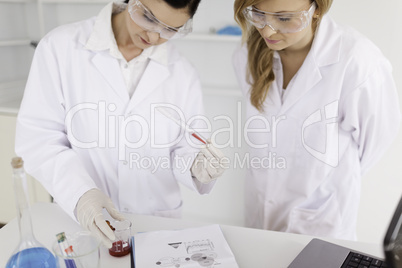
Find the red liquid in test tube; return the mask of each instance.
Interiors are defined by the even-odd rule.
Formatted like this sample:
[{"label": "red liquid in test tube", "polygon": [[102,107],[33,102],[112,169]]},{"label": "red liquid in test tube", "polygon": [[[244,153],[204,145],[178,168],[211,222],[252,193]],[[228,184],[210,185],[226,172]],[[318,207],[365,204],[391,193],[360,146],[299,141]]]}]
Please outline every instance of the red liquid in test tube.
[{"label": "red liquid in test tube", "polygon": [[198,134],[192,133],[191,135],[203,143],[206,144],[206,142],[197,135]]}]

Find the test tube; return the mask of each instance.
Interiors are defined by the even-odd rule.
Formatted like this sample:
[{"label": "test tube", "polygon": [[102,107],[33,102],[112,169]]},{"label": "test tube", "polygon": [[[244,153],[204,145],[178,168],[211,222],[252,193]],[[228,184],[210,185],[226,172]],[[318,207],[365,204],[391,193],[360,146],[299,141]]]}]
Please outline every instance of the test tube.
[{"label": "test tube", "polygon": [[[69,257],[74,257],[72,246],[68,244],[65,233],[63,232],[56,234],[56,235],[59,246],[61,251],[64,256]],[[77,268],[77,267],[74,260],[72,259],[66,259],[64,260],[67,268]]]}]

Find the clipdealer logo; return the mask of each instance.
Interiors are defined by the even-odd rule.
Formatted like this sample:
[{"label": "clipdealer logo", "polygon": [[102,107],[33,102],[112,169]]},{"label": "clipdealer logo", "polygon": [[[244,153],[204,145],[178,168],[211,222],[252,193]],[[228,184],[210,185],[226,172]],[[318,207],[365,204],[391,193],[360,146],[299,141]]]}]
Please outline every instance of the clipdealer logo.
[{"label": "clipdealer logo", "polygon": [[[338,108],[339,102],[335,101],[324,107],[324,111],[318,110],[312,114],[303,122],[301,134],[302,136],[302,145],[312,156],[326,164],[332,167],[337,167],[339,163],[339,145],[338,118]],[[305,138],[305,132],[307,128],[312,126],[323,121],[324,119],[326,122],[326,138],[325,147],[323,151],[319,151],[311,147],[306,143]]]},{"label": "clipdealer logo", "polygon": [[[250,148],[266,150],[270,148],[275,149],[280,153],[280,145],[278,145],[278,127],[285,128],[281,124],[287,120],[286,115],[271,116],[270,120],[260,114],[255,115],[242,122],[242,109],[240,101],[237,106],[237,120],[225,115],[214,116],[213,121],[222,121],[230,127],[221,127],[212,132],[212,121],[205,116],[197,115],[190,118],[185,118],[185,114],[176,106],[166,103],[152,104],[148,119],[138,114],[123,115],[116,111],[117,107],[114,103],[107,104],[104,100],[97,103],[83,103],[73,106],[67,113],[65,119],[66,132],[71,145],[81,149],[102,148],[118,148],[119,160],[132,163],[134,165],[148,169],[152,166],[154,171],[158,167],[169,166],[168,159],[154,161],[148,158],[161,156],[141,156],[134,150],[145,146],[155,149],[171,148],[184,139],[189,146],[199,149],[203,146],[198,143],[187,133],[174,124],[178,135],[173,139],[161,144],[157,144],[157,138],[160,133],[157,129],[155,117],[157,113],[156,109],[160,107],[171,110],[178,120],[185,122],[189,125],[200,121],[207,127],[195,129],[198,133],[211,133],[212,140],[216,140],[217,135],[228,136],[227,142],[215,145],[218,149],[231,148],[242,148],[242,136],[245,142]],[[300,133],[302,146],[308,153],[318,160],[332,167],[336,167],[339,163],[338,136],[338,101],[334,101],[308,116],[302,123]],[[260,156],[252,156],[248,153],[235,152],[232,161],[233,167],[250,168],[287,169],[286,156],[270,151],[268,155]],[[319,150],[309,145],[306,132],[310,127],[325,123],[325,148]],[[90,136],[85,134],[76,136],[73,131],[73,125],[83,127],[83,118],[93,118],[98,129],[97,133]],[[270,139],[258,144],[251,136],[263,134],[268,132]],[[134,137],[125,137],[128,128],[136,128],[138,136]],[[184,166],[188,166],[187,159],[174,159],[179,163],[185,163]],[[128,153],[126,149],[135,149]],[[237,133],[237,142],[234,134]]]}]

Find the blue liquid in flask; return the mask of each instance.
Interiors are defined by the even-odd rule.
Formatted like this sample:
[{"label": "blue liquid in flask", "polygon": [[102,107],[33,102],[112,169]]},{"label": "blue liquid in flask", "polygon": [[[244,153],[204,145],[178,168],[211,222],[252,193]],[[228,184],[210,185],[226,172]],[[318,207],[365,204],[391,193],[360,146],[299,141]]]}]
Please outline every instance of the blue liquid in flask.
[{"label": "blue liquid in flask", "polygon": [[50,251],[43,247],[35,247],[31,248],[25,249],[13,255],[9,260],[6,266],[6,268],[56,268],[56,260]]}]

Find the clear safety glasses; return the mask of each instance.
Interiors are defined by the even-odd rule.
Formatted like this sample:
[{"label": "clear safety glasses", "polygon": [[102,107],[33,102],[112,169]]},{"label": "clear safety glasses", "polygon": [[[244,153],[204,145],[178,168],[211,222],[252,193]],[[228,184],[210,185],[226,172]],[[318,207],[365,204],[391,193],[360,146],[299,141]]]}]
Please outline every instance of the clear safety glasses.
[{"label": "clear safety glasses", "polygon": [[309,9],[304,11],[295,12],[273,13],[259,10],[253,6],[247,7],[243,12],[245,17],[251,24],[260,29],[262,29],[266,26],[268,26],[273,30],[277,32],[284,33],[293,33],[298,32],[302,30],[308,26],[314,13],[316,6],[315,2],[313,2]]},{"label": "clear safety glasses", "polygon": [[174,39],[183,37],[192,31],[192,19],[189,19],[186,24],[178,28],[167,25],[159,20],[153,15],[151,11],[146,8],[139,0],[131,0],[129,3],[128,11],[133,21],[139,26],[145,30],[153,32],[159,33],[160,37],[164,39]]}]

